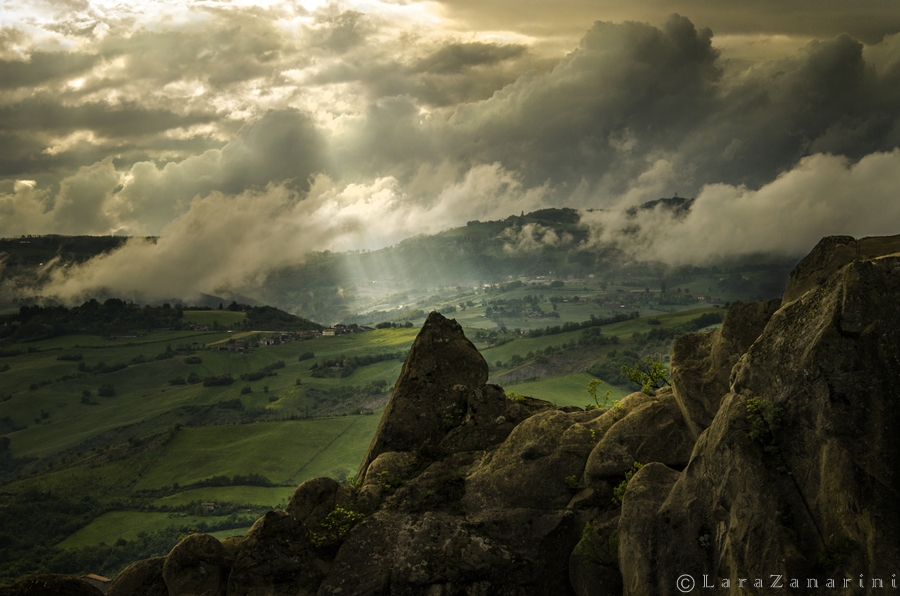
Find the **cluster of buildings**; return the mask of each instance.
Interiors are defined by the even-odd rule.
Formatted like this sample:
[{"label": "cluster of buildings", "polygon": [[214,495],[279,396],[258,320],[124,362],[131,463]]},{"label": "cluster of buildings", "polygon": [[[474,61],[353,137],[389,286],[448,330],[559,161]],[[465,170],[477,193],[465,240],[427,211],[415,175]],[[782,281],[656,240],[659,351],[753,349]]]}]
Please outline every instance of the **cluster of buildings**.
[{"label": "cluster of buildings", "polygon": [[323,337],[329,337],[346,334],[364,332],[373,330],[372,327],[365,326],[336,324],[333,327],[322,330],[320,334]]}]

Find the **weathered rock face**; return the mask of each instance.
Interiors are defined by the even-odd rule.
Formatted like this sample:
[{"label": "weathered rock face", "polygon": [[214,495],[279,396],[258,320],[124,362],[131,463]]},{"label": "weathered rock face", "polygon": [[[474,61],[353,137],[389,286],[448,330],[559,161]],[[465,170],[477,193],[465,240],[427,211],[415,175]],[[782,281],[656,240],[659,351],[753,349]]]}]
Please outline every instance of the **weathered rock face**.
[{"label": "weathered rock face", "polygon": [[[709,429],[700,435],[687,468],[680,474],[658,470],[637,474],[626,492],[619,532],[625,594],[678,594],[676,578],[688,572],[699,582],[705,573],[717,587],[708,593],[741,594],[758,578],[768,579],[771,573],[798,579],[804,589],[812,577],[820,587],[803,593],[828,593],[827,579],[864,576],[868,594],[874,577],[888,584],[900,561],[900,521],[895,514],[900,504],[900,389],[900,311],[895,307],[900,293],[900,256],[887,256],[847,263],[819,285],[794,298],[773,314],[765,329],[734,366],[730,393],[725,394]],[[654,483],[653,498],[645,498],[642,486]]]},{"label": "weathered rock face", "polygon": [[694,442],[689,432],[670,388],[666,387],[657,391],[655,396],[648,396],[642,393],[635,393],[621,400],[618,408],[604,414],[597,422],[598,430],[602,435],[590,454],[584,472],[584,485],[593,486],[599,482],[620,478],[630,470],[635,463],[660,462],[681,470],[688,462]]},{"label": "weathered rock face", "polygon": [[721,327],[710,333],[694,333],[683,336],[674,343],[671,361],[671,373],[674,396],[694,441],[708,427],[719,408],[722,396],[729,391],[732,368],[762,332],[772,315],[780,306],[779,299],[766,302],[733,305],[729,310]]}]

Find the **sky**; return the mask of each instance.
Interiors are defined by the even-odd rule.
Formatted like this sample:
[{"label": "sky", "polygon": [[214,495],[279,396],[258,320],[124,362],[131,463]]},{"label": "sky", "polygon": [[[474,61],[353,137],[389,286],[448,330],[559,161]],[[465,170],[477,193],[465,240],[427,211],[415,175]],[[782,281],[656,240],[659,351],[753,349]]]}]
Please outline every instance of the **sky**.
[{"label": "sky", "polygon": [[[0,0],[0,236],[55,233],[160,236],[155,244],[137,238],[116,255],[53,276],[54,293],[74,297],[88,288],[179,287],[212,293],[258,280],[260,273],[300,261],[312,250],[377,249],[410,236],[545,207],[582,208],[595,248],[615,242],[637,257],[699,264],[741,254],[803,255],[825,234],[876,235],[900,233],[900,11],[897,0],[561,0],[461,0],[235,1]],[[623,208],[673,195],[697,198],[689,215],[676,221],[663,212],[649,212],[637,232],[623,239]]]}]

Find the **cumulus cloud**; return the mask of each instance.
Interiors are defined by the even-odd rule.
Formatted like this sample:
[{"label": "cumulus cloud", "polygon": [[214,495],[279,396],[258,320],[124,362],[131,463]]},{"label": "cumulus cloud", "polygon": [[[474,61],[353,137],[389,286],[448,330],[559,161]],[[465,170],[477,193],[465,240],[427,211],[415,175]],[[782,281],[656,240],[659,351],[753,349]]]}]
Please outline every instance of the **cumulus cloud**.
[{"label": "cumulus cloud", "polygon": [[674,264],[709,264],[725,258],[750,255],[770,255],[792,257],[804,254],[824,235],[849,235],[858,237],[897,234],[900,211],[897,190],[900,186],[900,148],[889,152],[872,153],[855,162],[843,156],[819,154],[802,159],[796,167],[756,190],[745,187],[720,184],[705,186],[697,196],[689,212],[677,218],[661,205],[633,216],[622,210],[599,211],[584,213],[582,223],[591,227],[593,244],[614,244],[635,258],[658,260]]},{"label": "cumulus cloud", "polygon": [[330,170],[322,136],[308,116],[296,110],[269,111],[261,118],[242,127],[222,149],[210,149],[199,155],[161,166],[149,161],[141,161],[128,168],[117,169],[113,159],[109,157],[78,170],[60,181],[58,193],[49,198],[42,185],[33,182],[28,192],[15,192],[4,197],[8,218],[4,227],[12,234],[32,233],[95,234],[125,233],[144,235],[158,235],[167,224],[185,212],[195,197],[203,197],[213,192],[235,195],[252,188],[262,188],[274,182],[295,190],[308,191],[310,179],[315,175]]}]

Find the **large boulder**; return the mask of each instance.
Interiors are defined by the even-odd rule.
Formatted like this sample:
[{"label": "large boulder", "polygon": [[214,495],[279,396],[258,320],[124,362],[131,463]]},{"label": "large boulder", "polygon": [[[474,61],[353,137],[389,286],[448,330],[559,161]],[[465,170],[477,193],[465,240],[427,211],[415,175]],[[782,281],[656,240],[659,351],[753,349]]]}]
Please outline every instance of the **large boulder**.
[{"label": "large boulder", "polygon": [[578,541],[585,519],[571,512],[515,509],[492,509],[464,517],[435,512],[416,514],[380,511],[356,526],[339,552],[331,572],[320,587],[319,595],[350,594],[360,596],[388,594],[408,595],[429,594],[500,594],[504,595],[571,594],[568,578],[568,555]]},{"label": "large boulder", "polygon": [[110,585],[106,596],[168,596],[169,592],[163,576],[163,569],[166,557],[156,557],[149,559],[138,561],[128,566],[118,574]]},{"label": "large boulder", "polygon": [[255,523],[242,543],[228,579],[228,596],[255,596],[262,593],[271,596],[306,596],[316,594],[323,572],[323,565],[317,560],[310,544],[306,527],[285,511],[269,511]]},{"label": "large boulder", "polygon": [[[670,388],[666,387],[656,391],[655,396],[648,396],[642,393],[632,394],[621,401],[621,406],[603,415],[600,420],[602,434],[589,456],[584,471],[584,485],[593,486],[605,479],[622,476],[631,469],[635,462],[643,463],[660,462],[672,467],[683,468],[688,462],[694,443]],[[606,429],[607,420],[613,423]]]},{"label": "large boulder", "polygon": [[501,445],[485,456],[468,476],[463,504],[467,510],[476,511],[489,507],[552,509],[565,509],[572,496],[566,477],[581,478],[587,458],[595,444],[595,440],[587,423],[600,415],[601,411],[568,413],[558,410],[547,410],[534,415],[518,425]]},{"label": "large boulder", "polygon": [[654,576],[659,572],[652,559],[644,554],[659,549],[654,543],[655,537],[648,519],[652,520],[665,500],[680,474],[660,463],[649,463],[638,470],[628,483],[618,525],[619,534],[618,547],[618,561],[625,593],[634,594],[643,594],[636,587],[644,588],[652,584]]},{"label": "large boulder", "polygon": [[351,488],[345,484],[341,484],[330,478],[318,477],[303,482],[294,492],[285,510],[293,519],[302,524],[309,530],[315,532],[321,530],[321,525],[329,514],[337,507],[349,508],[354,497]]},{"label": "large boulder", "polygon": [[163,567],[163,577],[168,588],[170,596],[224,596],[226,591],[228,572],[225,549],[218,539],[206,534],[195,533],[188,536],[179,542],[166,557]]}]

